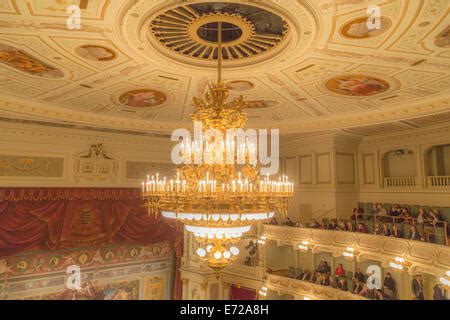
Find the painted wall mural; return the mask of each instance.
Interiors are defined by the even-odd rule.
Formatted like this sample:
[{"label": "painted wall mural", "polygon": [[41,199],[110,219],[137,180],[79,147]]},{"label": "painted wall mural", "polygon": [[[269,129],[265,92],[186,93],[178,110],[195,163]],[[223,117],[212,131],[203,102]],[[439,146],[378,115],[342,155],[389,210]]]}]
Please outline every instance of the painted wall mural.
[{"label": "painted wall mural", "polygon": [[7,177],[35,177],[58,178],[62,178],[64,173],[64,158],[50,157],[22,156],[16,155],[0,155],[0,176]]},{"label": "painted wall mural", "polygon": [[382,93],[387,91],[390,87],[389,83],[384,80],[369,76],[359,75],[344,75],[337,77],[333,78],[327,81],[325,85],[327,89],[338,94],[349,96],[364,96],[362,97],[370,96]]},{"label": "painted wall mural", "polygon": [[103,285],[96,285],[92,282],[88,281],[82,286],[81,290],[66,290],[62,292],[52,293],[29,297],[25,300],[139,300],[139,290],[140,284],[139,280],[134,280],[132,281],[125,281]]},{"label": "painted wall mural", "polygon": [[[159,300],[169,298],[170,287],[168,283],[173,266],[171,258],[171,249],[168,241],[145,246],[125,244],[100,247],[91,247],[54,251],[33,251],[8,257],[0,261],[8,266],[6,272],[0,278],[0,287],[4,288],[0,293],[0,299],[53,300],[133,300],[144,299]],[[81,289],[68,288],[66,284],[67,280],[67,266],[79,265],[81,273]]]},{"label": "painted wall mural", "polygon": [[130,107],[141,108],[155,107],[161,105],[167,100],[167,96],[163,93],[157,90],[149,89],[142,89],[138,90],[133,90],[125,93],[118,98],[120,103]]},{"label": "painted wall mural", "polygon": [[34,76],[38,76],[51,79],[58,79],[64,77],[64,73],[60,70],[53,67],[41,61],[22,50],[11,46],[0,43],[0,62],[16,69]]},{"label": "painted wall mural", "polygon": [[367,25],[368,17],[361,17],[351,21],[347,23],[342,27],[341,32],[345,37],[352,39],[363,39],[377,36],[389,30],[392,24],[388,18],[384,17],[381,18],[381,29],[374,29],[370,30]]},{"label": "painted wall mural", "polygon": [[102,46],[86,45],[82,45],[84,46],[77,47],[75,50],[76,53],[83,58],[86,59],[94,61],[108,61],[112,60],[116,58],[116,53],[112,50],[108,48]]},{"label": "painted wall mural", "polygon": [[145,300],[159,300],[163,299],[165,291],[165,284],[166,282],[164,278],[160,276],[156,276],[152,277],[149,277],[145,279],[145,290],[144,297],[145,295]]}]

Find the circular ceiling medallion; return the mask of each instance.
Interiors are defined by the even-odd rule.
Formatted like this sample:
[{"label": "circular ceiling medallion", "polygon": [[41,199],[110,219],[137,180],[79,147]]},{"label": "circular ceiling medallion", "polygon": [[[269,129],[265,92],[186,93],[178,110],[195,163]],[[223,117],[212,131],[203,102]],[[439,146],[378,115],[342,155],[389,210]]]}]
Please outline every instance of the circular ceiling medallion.
[{"label": "circular ceiling medallion", "polygon": [[363,97],[370,96],[382,93],[387,91],[390,87],[389,83],[384,80],[369,76],[359,75],[345,75],[336,77],[329,80],[325,83],[326,88],[333,92],[341,95],[352,96],[358,96]]},{"label": "circular ceiling medallion", "polygon": [[108,61],[112,60],[116,57],[116,53],[110,49],[106,48],[106,47],[94,45],[82,45],[84,46],[77,47],[75,50],[76,53],[83,58],[86,59],[94,61]]},{"label": "circular ceiling medallion", "polygon": [[348,38],[353,39],[361,39],[373,37],[377,36],[385,32],[390,28],[392,24],[389,18],[383,17],[381,18],[380,29],[368,29],[368,17],[360,17],[349,22],[344,25],[341,29],[341,34]]},{"label": "circular ceiling medallion", "polygon": [[207,2],[205,3],[185,4],[172,8],[157,16],[150,22],[150,32],[153,38],[167,49],[180,55],[198,60],[210,61],[218,59],[218,31],[219,23],[222,23],[223,61],[241,60],[258,56],[271,51],[285,41],[288,33],[288,23],[280,16],[263,8],[240,3],[224,2]]},{"label": "circular ceiling medallion", "polygon": [[254,88],[254,84],[252,82],[243,80],[236,80],[234,81],[230,81],[226,83],[227,87],[232,91],[246,91],[250,90]]},{"label": "circular ceiling medallion", "polygon": [[162,104],[167,100],[167,96],[163,93],[159,91],[151,89],[141,89],[137,90],[133,90],[122,94],[119,98],[119,102],[124,105],[131,107],[140,108],[156,107]]}]

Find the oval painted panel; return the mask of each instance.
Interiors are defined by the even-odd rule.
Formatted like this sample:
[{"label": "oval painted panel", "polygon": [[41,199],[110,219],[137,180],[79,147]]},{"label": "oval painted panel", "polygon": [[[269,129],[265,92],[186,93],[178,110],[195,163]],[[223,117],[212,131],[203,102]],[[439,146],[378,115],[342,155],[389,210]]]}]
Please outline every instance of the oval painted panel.
[{"label": "oval painted panel", "polygon": [[161,105],[167,100],[167,96],[163,93],[157,90],[149,89],[141,89],[139,90],[134,90],[127,92],[123,94],[119,97],[119,102],[130,107],[141,108],[155,107]]},{"label": "oval painted panel", "polygon": [[341,95],[350,96],[356,96],[363,97],[370,96],[378,94],[385,92],[389,90],[390,86],[388,82],[384,80],[369,76],[361,75],[344,75],[342,76],[335,77],[327,81],[325,85],[327,89],[333,92]]}]

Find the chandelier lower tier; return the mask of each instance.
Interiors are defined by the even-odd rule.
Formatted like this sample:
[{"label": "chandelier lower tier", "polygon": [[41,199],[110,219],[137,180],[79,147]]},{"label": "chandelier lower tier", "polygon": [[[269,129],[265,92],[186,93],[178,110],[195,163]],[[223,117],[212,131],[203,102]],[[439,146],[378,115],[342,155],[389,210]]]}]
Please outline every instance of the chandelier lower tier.
[{"label": "chandelier lower tier", "polygon": [[[188,140],[182,142],[179,154],[182,163],[177,170],[176,176],[171,179],[161,178],[158,174],[150,176],[142,184],[142,193],[147,203],[149,214],[160,214],[167,219],[179,221],[185,225],[186,231],[192,233],[198,245],[196,253],[203,260],[219,275],[222,269],[237,259],[239,253],[238,242],[256,223],[273,218],[277,212],[286,216],[288,207],[288,199],[293,196],[294,186],[286,175],[272,180],[270,176],[261,176],[257,160],[257,149],[255,143],[247,139],[230,138],[227,131],[245,128],[247,118],[243,110],[244,102],[242,96],[228,103],[229,90],[221,79],[222,53],[222,23],[219,23],[217,46],[219,71],[217,83],[213,83],[202,99],[193,98],[196,109],[191,120],[202,125],[202,135],[195,141]],[[210,135],[212,129],[216,134]],[[199,158],[205,162],[198,163]]]}]

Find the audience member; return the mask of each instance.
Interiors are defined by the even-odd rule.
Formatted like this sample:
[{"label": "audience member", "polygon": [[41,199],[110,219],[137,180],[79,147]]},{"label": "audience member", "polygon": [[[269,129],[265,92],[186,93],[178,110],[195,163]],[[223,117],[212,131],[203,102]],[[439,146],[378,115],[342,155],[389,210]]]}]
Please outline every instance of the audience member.
[{"label": "audience member", "polygon": [[391,237],[392,236],[398,238],[403,238],[403,231],[398,229],[397,224],[393,224],[392,229]]},{"label": "audience member", "polygon": [[291,227],[295,226],[294,222],[292,222],[292,220],[288,217],[287,216],[285,223],[286,226],[291,226]]},{"label": "audience member", "polygon": [[363,223],[358,223],[357,232],[363,233],[367,233],[368,231],[366,225]]},{"label": "audience member", "polygon": [[347,280],[345,277],[340,277],[337,284],[337,288],[344,291],[348,291],[348,287]]},{"label": "audience member", "polygon": [[413,294],[413,299],[418,300],[424,300],[424,291],[423,293],[424,288],[423,284],[422,275],[416,275],[412,281],[411,287]]},{"label": "audience member", "polygon": [[445,295],[444,291],[439,284],[436,284],[433,289],[433,300],[445,300]]},{"label": "audience member", "polygon": [[354,227],[352,222],[347,222],[346,227],[346,231],[353,232],[355,232],[356,231]]},{"label": "audience member", "polygon": [[417,223],[420,224],[424,224],[426,218],[426,214],[423,208],[419,208],[418,217],[416,219]]},{"label": "audience member", "polygon": [[319,222],[316,221],[318,220],[314,220],[310,225],[310,228],[320,228],[320,226]]},{"label": "audience member", "polygon": [[363,284],[360,280],[356,279],[355,280],[354,282],[353,293],[358,294],[360,294],[363,289]]},{"label": "audience member", "polygon": [[380,224],[379,223],[375,223],[373,232],[372,233],[376,235],[381,235],[382,233],[380,226]]},{"label": "audience member", "polygon": [[411,233],[409,239],[419,241],[423,241],[425,240],[423,234],[419,232],[418,233],[417,227],[414,225],[412,225],[411,228]]},{"label": "audience member", "polygon": [[278,221],[277,221],[276,217],[274,217],[270,220],[269,224],[272,225],[278,225]]},{"label": "audience member", "polygon": [[383,223],[383,227],[381,233],[382,235],[386,236],[390,236],[391,234],[391,232],[387,224],[388,223]]},{"label": "audience member", "polygon": [[394,298],[396,294],[396,285],[395,281],[392,277],[391,273],[389,272],[387,272],[385,277],[383,285],[384,293],[392,298]]},{"label": "audience member", "polygon": [[335,276],[338,277],[344,277],[346,273],[345,269],[344,269],[342,264],[338,264],[338,265],[335,271]]},{"label": "audience member", "polygon": [[328,226],[328,229],[331,230],[338,230],[338,226],[336,220],[331,220],[331,221]]},{"label": "audience member", "polygon": [[363,273],[362,273],[360,268],[356,268],[355,275],[354,273],[354,278],[360,281],[360,282],[364,282],[365,281],[365,277]]}]

